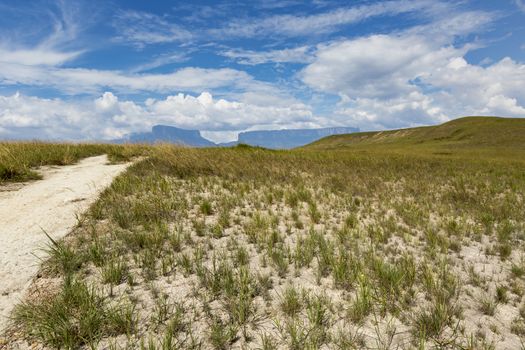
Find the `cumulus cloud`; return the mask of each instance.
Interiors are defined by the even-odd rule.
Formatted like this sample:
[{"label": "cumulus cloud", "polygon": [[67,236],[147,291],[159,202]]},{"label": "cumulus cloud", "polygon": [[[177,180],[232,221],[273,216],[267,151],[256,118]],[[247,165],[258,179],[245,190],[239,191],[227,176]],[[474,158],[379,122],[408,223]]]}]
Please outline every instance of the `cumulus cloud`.
[{"label": "cumulus cloud", "polygon": [[154,124],[166,124],[184,128],[205,130],[215,140],[226,141],[238,131],[270,125],[274,128],[297,126],[319,126],[328,121],[315,117],[310,107],[301,103],[278,106],[259,105],[213,97],[210,93],[204,92],[197,96],[181,94],[169,96],[164,99],[148,99],[142,103],[126,100],[121,100],[111,92],[106,92],[95,100],[66,101],[59,99],[45,99],[17,94],[10,96],[0,96],[0,135],[5,138],[60,138],[76,140],[111,139],[119,138],[131,132],[148,131]]},{"label": "cumulus cloud", "polygon": [[65,102],[60,99],[47,99],[25,96],[18,93],[11,96],[0,96],[0,134],[2,138],[35,138],[52,139],[64,137],[71,139],[89,139],[98,138],[98,136],[103,130],[97,129],[101,124],[98,116],[77,105]]},{"label": "cumulus cloud", "polygon": [[458,36],[467,34],[490,22],[489,17],[475,16],[470,12],[435,22],[433,26],[416,27],[403,32],[384,35],[372,35],[351,40],[342,40],[319,48],[312,63],[306,66],[299,74],[301,80],[316,91],[338,95],[342,98],[334,114],[338,120],[352,120],[369,129],[402,127],[429,124],[464,115],[495,115],[525,117],[525,91],[521,88],[525,83],[525,65],[507,58],[485,66],[472,65],[464,57],[474,46],[469,44],[461,46],[453,45]]},{"label": "cumulus cloud", "polygon": [[356,98],[349,103],[335,111],[334,118],[341,122],[350,120],[358,125],[365,130],[371,130],[392,129],[402,127],[407,127],[441,123],[450,119],[443,109],[436,104],[433,98],[416,91],[414,91],[405,96],[401,96],[385,100],[370,98]]},{"label": "cumulus cloud", "polygon": [[[240,17],[223,24],[213,21],[196,33],[168,17],[133,11],[118,11],[113,24],[120,31],[117,40],[142,48],[150,44],[173,44],[177,47],[165,52],[156,51],[150,61],[125,70],[109,70],[84,68],[73,63],[84,52],[74,45],[79,34],[78,10],[62,6],[51,23],[51,34],[39,36],[40,41],[32,45],[12,45],[0,41],[0,85],[9,88],[39,87],[56,89],[62,98],[46,99],[22,95],[0,96],[0,137],[91,139],[114,139],[131,132],[148,130],[152,125],[160,123],[204,130],[206,135],[222,141],[229,139],[238,131],[249,129],[349,125],[372,129],[392,128],[437,123],[460,115],[485,114],[525,117],[525,64],[510,58],[476,65],[467,62],[467,53],[481,45],[471,36],[491,27],[498,14],[479,11],[457,11],[460,6],[450,2],[392,0],[338,8],[311,14],[282,14],[252,18]],[[244,70],[223,67],[222,61],[213,68],[187,67],[152,74],[152,69],[188,59],[197,45],[181,51],[183,44],[210,41],[214,42],[211,50],[242,65],[255,65],[269,63],[297,63],[305,66],[296,76],[288,71],[274,83],[258,81]],[[314,41],[327,36],[311,37],[312,33],[336,33],[345,26],[362,22],[372,18],[399,15],[414,19],[418,24],[406,29],[345,39],[330,37],[333,41],[319,44]],[[266,46],[268,51],[216,48],[219,41],[249,37],[278,39]],[[141,101],[120,99],[117,94],[158,93],[168,97]],[[282,49],[283,38],[307,36],[309,40],[302,45],[294,38],[294,47]],[[258,69],[249,69],[259,75]]]},{"label": "cumulus cloud", "polygon": [[466,35],[490,23],[490,15],[476,12],[466,12],[436,21],[430,24],[411,28],[399,33],[371,35],[351,40],[342,40],[326,45],[320,45],[315,54],[315,59],[301,72],[300,77],[306,84],[315,89],[340,95],[346,98],[358,97],[387,97],[410,93],[416,88],[410,81],[431,74],[449,64],[451,60],[462,57],[472,48],[471,44],[459,47],[453,45],[455,37]]},{"label": "cumulus cloud", "polygon": [[517,99],[507,97],[503,95],[496,95],[491,97],[490,97],[488,102],[484,110],[485,114],[491,113],[495,115],[503,115],[509,113],[516,116],[525,116],[525,108],[519,105],[518,104]]},{"label": "cumulus cloud", "polygon": [[174,120],[178,126],[198,128],[202,125],[206,125],[201,129],[210,130],[244,130],[255,125],[266,124],[270,123],[276,126],[285,126],[297,122],[307,122],[313,119],[312,111],[307,105],[300,103],[294,104],[284,107],[276,107],[269,105],[264,106],[222,99],[214,99],[211,94],[204,92],[197,97],[181,94],[170,96],[163,100],[150,100],[145,102],[152,113],[167,121]]},{"label": "cumulus cloud", "polygon": [[304,69],[301,74],[301,78],[306,84],[317,90],[341,95],[347,98],[360,97],[375,97],[380,98],[394,97],[409,93],[415,89],[409,82],[428,71],[436,62],[458,54],[460,50],[449,47],[436,49],[422,37],[412,36],[380,35],[375,35],[367,37],[343,41],[319,48],[315,61]]}]

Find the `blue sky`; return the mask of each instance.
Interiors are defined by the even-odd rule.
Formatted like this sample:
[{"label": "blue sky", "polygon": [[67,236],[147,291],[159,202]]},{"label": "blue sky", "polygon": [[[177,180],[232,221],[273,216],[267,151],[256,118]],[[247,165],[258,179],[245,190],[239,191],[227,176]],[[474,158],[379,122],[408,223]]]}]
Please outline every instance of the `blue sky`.
[{"label": "blue sky", "polygon": [[238,2],[230,1],[65,1],[52,0],[30,1],[0,0],[0,138],[29,138],[83,140],[115,139],[132,132],[144,131],[159,123],[203,130],[204,135],[216,141],[228,141],[244,130],[341,126],[356,126],[365,131],[434,124],[467,115],[494,115],[525,118],[525,0],[459,1],[404,0],[378,1],[275,0]]}]

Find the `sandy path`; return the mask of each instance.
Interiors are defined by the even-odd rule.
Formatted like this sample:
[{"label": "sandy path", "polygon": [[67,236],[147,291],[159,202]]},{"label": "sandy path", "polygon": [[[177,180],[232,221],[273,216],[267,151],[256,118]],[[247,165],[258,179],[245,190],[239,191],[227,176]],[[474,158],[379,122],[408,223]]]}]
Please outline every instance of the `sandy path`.
[{"label": "sandy path", "polygon": [[107,156],[103,155],[82,160],[77,165],[58,167],[49,167],[42,172],[45,179],[29,183],[9,192],[0,186],[0,331],[5,327],[8,321],[7,317],[15,305],[21,298],[39,268],[40,259],[43,255],[42,249],[49,242],[42,229],[46,231],[52,238],[60,238],[67,234],[76,224],[76,215],[86,209],[95,200],[102,189],[110,184],[114,177],[124,170],[129,164],[107,165]]}]

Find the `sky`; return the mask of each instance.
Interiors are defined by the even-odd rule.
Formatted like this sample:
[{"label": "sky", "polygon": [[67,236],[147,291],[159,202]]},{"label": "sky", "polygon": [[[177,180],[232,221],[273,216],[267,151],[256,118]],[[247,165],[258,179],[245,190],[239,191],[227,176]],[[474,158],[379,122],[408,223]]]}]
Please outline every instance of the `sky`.
[{"label": "sky", "polygon": [[234,140],[238,132],[248,130],[350,126],[366,130],[380,130],[436,124],[467,115],[494,115],[508,117],[525,117],[525,0],[441,1],[432,0],[346,1],[310,0],[191,1],[99,0],[0,0],[0,139],[93,140],[115,140],[135,132],[148,131],[153,125],[163,124],[202,131],[203,136],[218,142]]}]

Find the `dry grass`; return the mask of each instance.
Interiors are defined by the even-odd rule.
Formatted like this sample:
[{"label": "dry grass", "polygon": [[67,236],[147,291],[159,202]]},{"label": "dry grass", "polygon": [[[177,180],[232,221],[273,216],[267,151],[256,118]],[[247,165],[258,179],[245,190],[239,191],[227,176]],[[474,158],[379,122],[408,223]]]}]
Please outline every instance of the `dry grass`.
[{"label": "dry grass", "polygon": [[115,162],[128,160],[133,157],[143,154],[147,148],[140,145],[121,145],[99,144],[76,144],[56,143],[34,142],[0,142],[0,183],[10,181],[24,181],[41,178],[33,168],[45,165],[67,165],[72,164],[83,158],[107,153],[111,161]]},{"label": "dry grass", "polygon": [[[52,246],[51,255],[34,287],[56,285],[18,307],[14,314],[12,347],[34,342],[46,347],[133,349],[257,348],[268,349],[391,349],[446,348],[470,349],[519,348],[525,333],[523,253],[525,176],[523,161],[462,158],[447,159],[429,154],[374,152],[373,156],[357,152],[331,151],[271,151],[248,147],[228,149],[190,149],[159,145],[150,150],[150,157],[134,165],[105,191],[78,228],[67,239]],[[72,303],[70,295],[79,295],[78,301]]]}]

